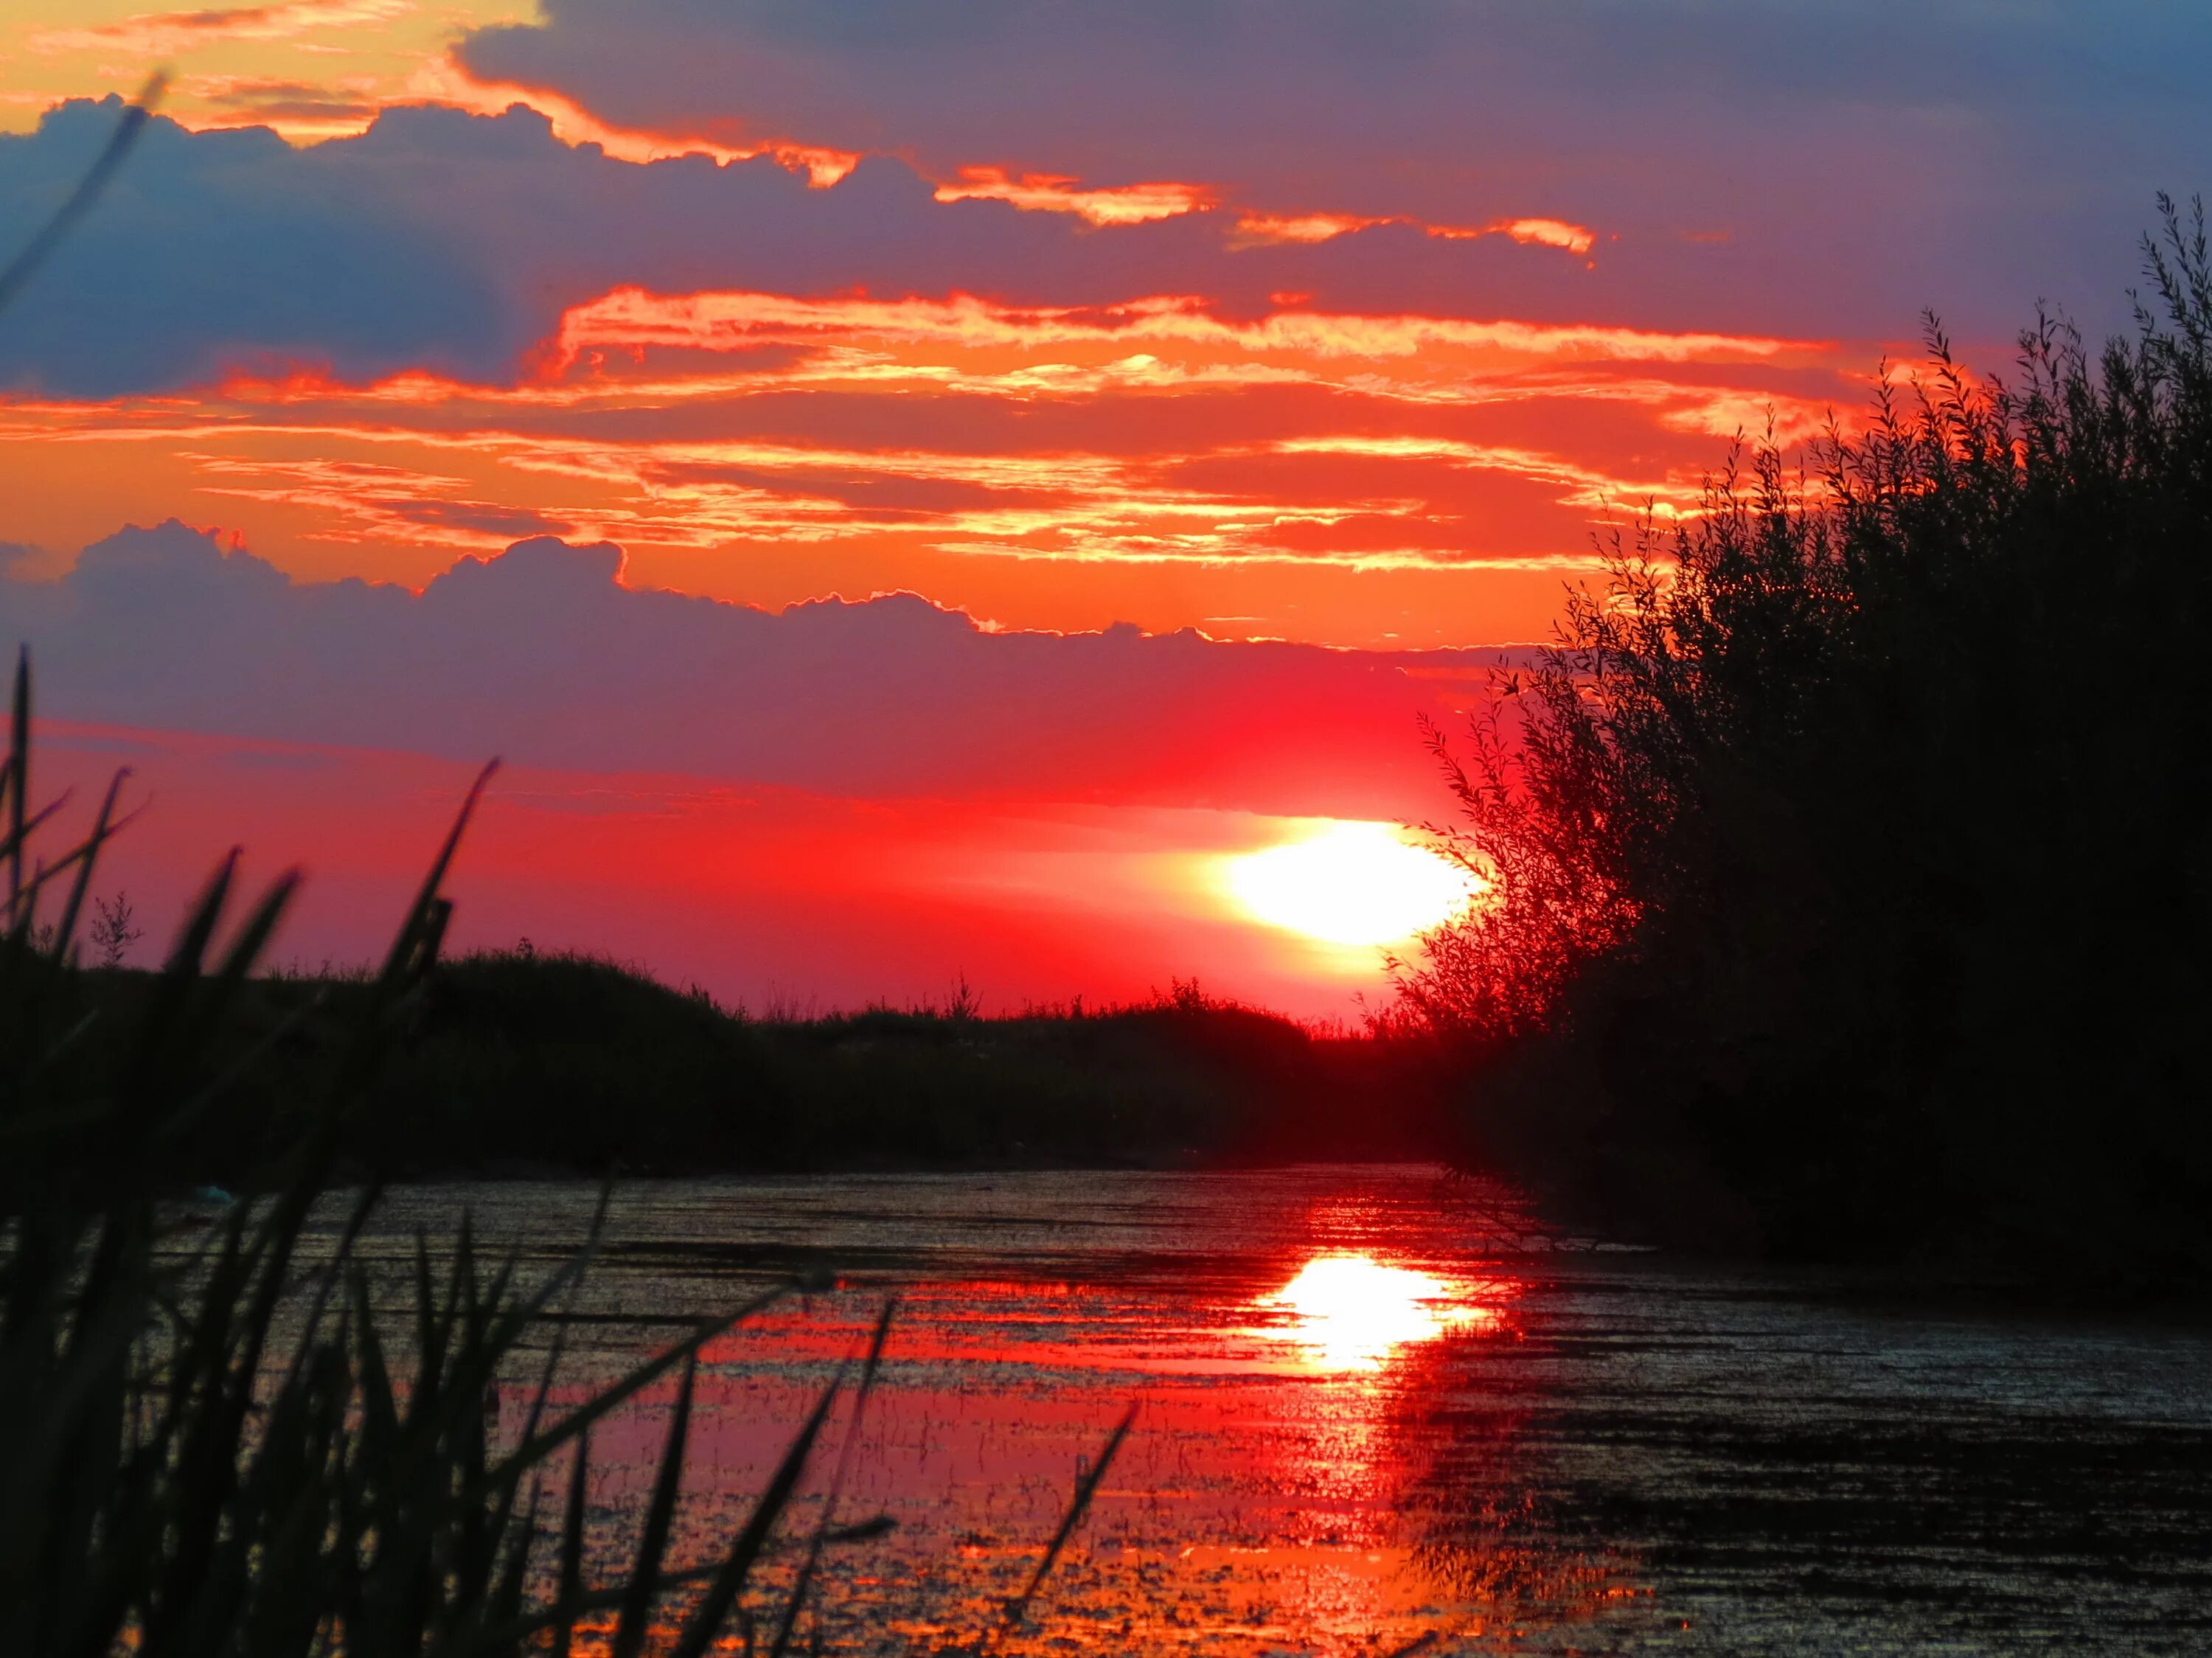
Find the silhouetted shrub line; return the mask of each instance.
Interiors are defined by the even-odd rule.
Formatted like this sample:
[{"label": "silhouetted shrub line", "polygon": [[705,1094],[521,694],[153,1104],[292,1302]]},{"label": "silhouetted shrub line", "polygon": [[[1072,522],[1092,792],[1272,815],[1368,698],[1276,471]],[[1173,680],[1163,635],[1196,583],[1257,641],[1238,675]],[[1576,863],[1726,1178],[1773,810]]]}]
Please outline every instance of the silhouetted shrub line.
[{"label": "silhouetted shrub line", "polygon": [[1465,822],[1441,841],[1495,884],[1490,898],[1401,966],[1396,1019],[1458,1047],[1465,1157],[1519,1169],[1620,1234],[1830,1260],[1862,1259],[2154,1294],[2212,1284],[2212,1078],[2207,1076],[2208,749],[2201,665],[2212,626],[2212,270],[2201,203],[2186,219],[2163,196],[2136,335],[2092,356],[2069,326],[2044,316],[2021,337],[2016,380],[1973,380],[1929,317],[1927,368],[1902,387],[1886,374],[1863,434],[1832,428],[1794,467],[1770,437],[1709,482],[1701,514],[1607,539],[1606,591],[1577,590],[1539,668],[1510,679],[1458,749],[1437,744]]},{"label": "silhouetted shrub line", "polygon": [[[410,1177],[1063,1167],[1181,1167],[1431,1156],[1437,1141],[1422,1056],[1408,1045],[1318,1033],[1284,1017],[1208,996],[1188,981],[1147,1003],[984,1017],[957,994],[947,1008],[877,1008],[804,1020],[757,1018],[599,957],[530,949],[486,952],[444,962],[422,987],[406,1045],[394,1052],[340,1147],[350,1171]],[[293,1117],[313,1040],[288,1035],[183,1153],[191,1179],[233,1185]],[[257,978],[241,988],[229,1043],[244,1049],[294,1020],[342,1017],[364,987],[346,975]],[[126,1017],[153,991],[150,976],[125,971],[91,975],[97,999]]]}]

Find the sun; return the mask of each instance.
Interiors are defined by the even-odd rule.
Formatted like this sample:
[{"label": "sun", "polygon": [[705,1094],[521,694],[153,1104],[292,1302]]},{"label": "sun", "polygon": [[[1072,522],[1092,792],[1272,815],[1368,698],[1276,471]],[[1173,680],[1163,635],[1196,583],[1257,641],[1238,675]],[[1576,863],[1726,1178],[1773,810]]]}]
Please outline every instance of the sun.
[{"label": "sun", "polygon": [[1224,872],[1229,894],[1255,920],[1319,941],[1345,946],[1380,945],[1401,941],[1439,925],[1465,908],[1477,889],[1468,873],[1433,852],[1409,842],[1394,825],[1373,822],[1341,820],[1307,837],[1231,859]]}]

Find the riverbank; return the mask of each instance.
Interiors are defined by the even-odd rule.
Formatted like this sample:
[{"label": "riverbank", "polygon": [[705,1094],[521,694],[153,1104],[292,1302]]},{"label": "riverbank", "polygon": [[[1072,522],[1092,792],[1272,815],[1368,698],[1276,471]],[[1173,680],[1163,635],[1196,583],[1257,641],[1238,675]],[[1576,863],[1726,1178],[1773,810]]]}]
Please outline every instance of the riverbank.
[{"label": "riverbank", "polygon": [[[1422,1054],[1412,1045],[1312,1029],[1182,984],[1146,1003],[1092,1011],[1079,1004],[984,1017],[957,996],[951,1006],[867,1010],[810,1018],[757,1017],[603,959],[498,951],[442,963],[364,1104],[350,1114],[343,1146],[346,1163],[394,1178],[702,1174],[808,1170],[1216,1166],[1315,1160],[1369,1161],[1432,1155],[1437,1139]],[[330,1057],[322,1030],[340,1029],[363,987],[345,976],[276,976],[252,982],[222,1046],[234,1052],[274,1039],[273,1050],[188,1149],[193,1177],[222,1185],[247,1177],[271,1144],[283,1139]],[[125,1023],[155,986],[149,974],[92,975],[94,1003]]]}]

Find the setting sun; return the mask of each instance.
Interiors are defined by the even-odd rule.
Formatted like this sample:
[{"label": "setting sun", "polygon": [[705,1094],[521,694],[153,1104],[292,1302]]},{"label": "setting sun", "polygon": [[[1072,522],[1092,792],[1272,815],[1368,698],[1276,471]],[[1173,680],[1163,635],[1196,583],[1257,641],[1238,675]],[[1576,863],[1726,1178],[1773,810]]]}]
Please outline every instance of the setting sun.
[{"label": "setting sun", "polygon": [[1434,853],[1408,842],[1395,827],[1381,822],[1340,822],[1307,838],[1237,857],[1229,862],[1224,876],[1229,892],[1249,914],[1262,922],[1326,943],[1351,946],[1383,944],[1407,938],[1443,922],[1465,906],[1474,890],[1468,875]]}]

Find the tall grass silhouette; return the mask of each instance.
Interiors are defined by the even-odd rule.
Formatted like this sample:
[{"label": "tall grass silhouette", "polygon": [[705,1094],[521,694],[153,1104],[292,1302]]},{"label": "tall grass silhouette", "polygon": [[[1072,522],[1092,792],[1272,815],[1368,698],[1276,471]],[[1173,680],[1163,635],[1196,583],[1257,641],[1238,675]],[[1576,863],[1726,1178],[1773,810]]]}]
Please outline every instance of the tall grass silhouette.
[{"label": "tall grass silhouette", "polygon": [[[532,1287],[461,1230],[441,1283],[419,1244],[406,1315],[396,1320],[353,1244],[379,1199],[374,1184],[355,1195],[330,1247],[311,1248],[310,1221],[326,1197],[346,1124],[404,1037],[433,969],[450,911],[442,881],[490,768],[472,786],[380,967],[333,1020],[327,999],[310,999],[240,1059],[222,1042],[251,973],[299,884],[289,873],[234,916],[235,853],[210,878],[137,1018],[122,1029],[88,999],[76,933],[100,853],[118,829],[118,774],[85,837],[44,861],[34,852],[58,806],[33,807],[28,660],[16,671],[9,750],[0,766],[0,857],[8,884],[0,981],[0,1647],[43,1654],[466,1654],[568,1649],[578,1631],[614,1619],[607,1651],[689,1654],[708,1650],[769,1545],[846,1380],[827,1388],[721,1558],[678,1569],[667,1558],[699,1349],[778,1292],[713,1321],[569,1409],[550,1407],[562,1344],[550,1344],[518,1434],[500,1444],[486,1403],[521,1359],[523,1340],[586,1267],[592,1248]],[[287,1046],[316,1052],[321,1084],[291,1139],[262,1165],[260,1191],[195,1234],[174,1204],[179,1147],[269,1052]],[[672,1373],[678,1379],[659,1473],[619,1582],[587,1586],[580,1577],[592,1427]],[[560,1518],[541,1524],[555,1463],[568,1467]],[[672,1626],[670,1595],[690,1610]]]},{"label": "tall grass silhouette", "polygon": [[2199,659],[2212,612],[2212,270],[2203,216],[2161,197],[2134,335],[2093,353],[2065,322],[2039,315],[2008,380],[1970,375],[1931,316],[1922,371],[1883,381],[1863,431],[1831,430],[1796,463],[1769,440],[1731,458],[1689,521],[1611,537],[1604,589],[1572,593],[1555,643],[1534,672],[1507,681],[1471,738],[1443,748],[1463,820],[1447,841],[1495,884],[1492,902],[1436,932],[1401,973],[1398,1016],[1467,1048],[1472,1152],[1529,1169],[1632,1231],[1811,1255],[1917,1258],[2145,1288],[2212,1282],[2212,1085],[2200,1032],[2207,992],[2208,751]]}]

